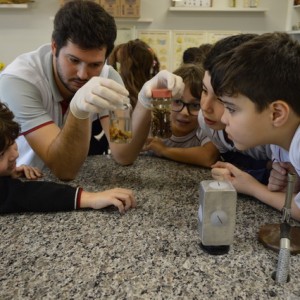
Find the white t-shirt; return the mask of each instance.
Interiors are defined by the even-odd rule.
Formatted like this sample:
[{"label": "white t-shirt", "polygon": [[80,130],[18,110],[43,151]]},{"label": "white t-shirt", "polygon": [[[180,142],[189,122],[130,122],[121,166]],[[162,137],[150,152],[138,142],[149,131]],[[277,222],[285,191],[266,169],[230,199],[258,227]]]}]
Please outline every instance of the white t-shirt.
[{"label": "white t-shirt", "polygon": [[206,136],[205,136],[200,128],[197,128],[185,136],[179,137],[173,135],[169,138],[163,140],[164,144],[168,147],[183,148],[187,148],[201,146],[205,144],[211,140]]},{"label": "white t-shirt", "polygon": [[[289,151],[286,150],[276,145],[271,145],[272,155],[274,161],[281,162],[289,162],[292,164],[296,171],[299,176],[300,176],[300,126],[299,126],[294,135],[291,143]],[[295,202],[300,209],[300,190],[299,192],[295,198]]]}]

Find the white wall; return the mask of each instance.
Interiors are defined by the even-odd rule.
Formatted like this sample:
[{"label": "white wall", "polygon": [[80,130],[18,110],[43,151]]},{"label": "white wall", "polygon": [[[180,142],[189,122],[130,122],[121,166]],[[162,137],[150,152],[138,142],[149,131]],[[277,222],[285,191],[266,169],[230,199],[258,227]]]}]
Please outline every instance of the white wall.
[{"label": "white wall", "polygon": [[[172,0],[142,0],[142,16],[146,18],[153,18],[153,22],[148,28],[171,29],[180,29],[213,30],[232,30],[264,32],[278,30],[284,30],[288,3],[288,0],[260,0],[260,6],[268,8],[268,11],[264,13],[250,13],[244,12],[240,13],[234,12],[180,12],[168,11],[171,1]],[[221,7],[226,7],[229,1],[230,0],[213,0],[214,6]],[[243,0],[237,0],[237,6],[243,7]]]},{"label": "white wall", "polygon": [[[193,30],[238,30],[244,32],[263,32],[279,30],[285,30],[288,0],[260,0],[260,5],[269,9],[264,13],[258,13],[212,12],[178,12],[168,11],[172,0],[141,0],[141,18],[146,19],[153,19],[150,23],[123,21],[117,20],[118,26],[127,25],[135,25],[137,29],[166,29],[176,30],[180,29]],[[12,61],[18,54],[32,50],[44,43],[50,42],[52,30],[53,17],[59,8],[59,0],[35,0],[28,9],[0,9],[0,60],[6,64]],[[228,0],[213,0],[214,4],[221,7],[227,5]],[[241,6],[243,0],[237,0],[239,6]]]},{"label": "white wall", "polygon": [[58,0],[35,0],[35,2],[31,3],[29,9],[5,9],[7,8],[0,9],[0,61],[2,61],[6,64],[14,59],[17,55],[34,49],[40,45],[49,42],[51,38],[53,20],[50,20],[50,16],[55,14],[59,6]]}]

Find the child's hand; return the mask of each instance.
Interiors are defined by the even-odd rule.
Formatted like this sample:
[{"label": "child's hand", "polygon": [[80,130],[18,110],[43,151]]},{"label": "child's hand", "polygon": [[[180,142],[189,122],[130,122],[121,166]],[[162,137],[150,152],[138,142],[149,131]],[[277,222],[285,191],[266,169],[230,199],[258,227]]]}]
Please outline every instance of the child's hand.
[{"label": "child's hand", "polygon": [[167,148],[163,142],[160,138],[155,137],[153,138],[148,138],[146,143],[143,148],[144,151],[153,151],[155,155],[160,157],[164,156],[163,154],[165,149]]},{"label": "child's hand", "polygon": [[[289,172],[297,174],[297,173],[294,168],[290,162],[274,162],[272,165],[272,170],[271,170],[269,179],[268,188],[271,191],[279,191],[284,192],[287,186],[287,176]],[[298,192],[299,190],[299,176],[297,176],[298,178],[297,182],[295,186],[295,191]]]},{"label": "child's hand", "polygon": [[123,214],[130,208],[136,207],[136,201],[132,191],[128,189],[120,188],[116,188],[108,190],[101,192],[89,192],[83,191],[81,197],[81,203],[80,208],[87,208],[100,209],[112,205],[118,208],[119,212]]},{"label": "child's hand", "polygon": [[25,177],[26,179],[35,180],[42,177],[43,175],[41,171],[37,168],[25,165],[20,165],[20,166],[16,168],[16,172],[13,174],[12,175],[13,178]]},{"label": "child's hand", "polygon": [[211,173],[212,177],[216,180],[220,181],[229,179],[230,177],[230,171],[228,169],[224,168],[217,167],[213,167]]},{"label": "child's hand", "polygon": [[212,175],[214,179],[219,180],[226,180],[230,181],[236,190],[241,193],[249,195],[252,195],[254,187],[258,184],[260,184],[256,179],[249,174],[241,170],[233,165],[229,163],[219,161],[210,167],[212,167]]}]

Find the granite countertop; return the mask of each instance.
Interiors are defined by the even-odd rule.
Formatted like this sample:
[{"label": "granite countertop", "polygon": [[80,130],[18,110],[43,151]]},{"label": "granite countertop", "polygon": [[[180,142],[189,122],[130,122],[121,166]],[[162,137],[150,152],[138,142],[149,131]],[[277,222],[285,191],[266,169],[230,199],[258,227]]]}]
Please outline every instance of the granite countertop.
[{"label": "granite countertop", "polygon": [[[72,181],[71,185],[81,185],[90,190],[108,189],[119,186],[134,189],[137,199],[138,207],[121,216],[115,208],[111,207],[99,211],[85,210],[60,213],[32,214],[16,214],[1,216],[0,221],[1,234],[0,299],[250,299],[300,299],[300,255],[291,256],[290,281],[284,284],[277,284],[271,277],[277,266],[278,253],[264,247],[256,238],[260,226],[270,223],[279,223],[282,214],[252,198],[238,195],[236,228],[233,243],[228,254],[219,256],[209,255],[199,247],[200,242],[198,229],[199,185],[201,180],[211,179],[209,170],[152,157],[140,156],[132,166],[124,167],[118,165],[110,158],[106,156],[88,157],[76,180]],[[46,172],[46,179],[55,180],[53,176]]]}]

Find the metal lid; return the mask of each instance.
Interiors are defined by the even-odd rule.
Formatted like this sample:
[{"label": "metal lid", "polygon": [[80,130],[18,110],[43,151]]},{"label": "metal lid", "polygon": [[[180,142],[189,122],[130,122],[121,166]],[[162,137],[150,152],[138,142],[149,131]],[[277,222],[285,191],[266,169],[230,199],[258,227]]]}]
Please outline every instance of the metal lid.
[{"label": "metal lid", "polygon": [[152,97],[155,98],[170,98],[172,97],[172,93],[171,90],[165,89],[153,89],[152,92]]}]

